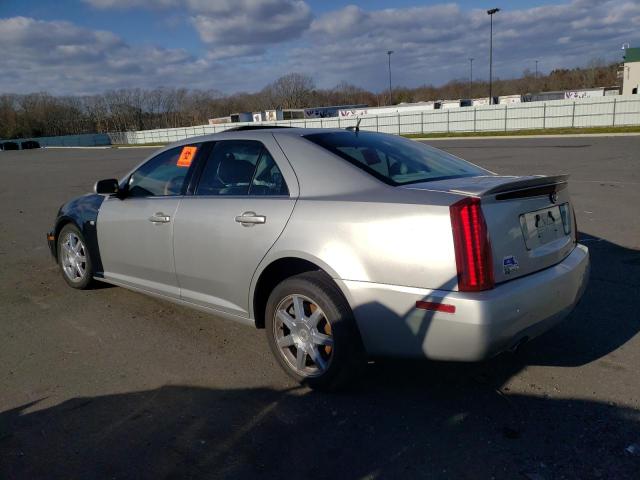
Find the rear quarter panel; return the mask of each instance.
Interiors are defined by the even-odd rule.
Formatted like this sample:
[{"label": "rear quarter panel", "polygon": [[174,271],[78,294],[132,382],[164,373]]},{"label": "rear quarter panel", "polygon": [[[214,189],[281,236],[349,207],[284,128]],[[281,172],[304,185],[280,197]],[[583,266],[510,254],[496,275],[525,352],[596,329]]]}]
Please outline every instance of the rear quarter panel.
[{"label": "rear quarter panel", "polygon": [[[376,194],[323,198],[300,198],[285,230],[265,259],[263,265],[283,256],[291,256],[314,260],[334,277],[338,279],[448,290],[455,289],[457,284],[455,259],[448,205],[458,197],[447,194],[436,194],[437,202],[429,192],[405,192],[385,186],[384,190]],[[386,202],[383,197],[394,198]]]},{"label": "rear quarter panel", "polygon": [[296,134],[285,131],[274,135],[295,171],[300,187],[300,195],[288,224],[281,236],[262,262],[258,272],[276,259],[289,256],[302,258],[313,262],[326,270],[332,277],[347,280],[429,288],[457,289],[457,277],[449,211],[449,206],[461,198],[458,194],[432,191],[427,188],[412,190],[388,185],[362,170]]}]

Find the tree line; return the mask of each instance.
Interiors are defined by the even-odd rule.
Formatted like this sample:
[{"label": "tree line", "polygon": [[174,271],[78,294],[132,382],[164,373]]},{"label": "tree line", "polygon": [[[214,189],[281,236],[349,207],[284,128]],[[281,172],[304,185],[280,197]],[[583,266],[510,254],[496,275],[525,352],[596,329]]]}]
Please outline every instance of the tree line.
[{"label": "tree line", "polygon": [[[414,88],[401,87],[393,89],[391,101],[387,90],[375,93],[345,82],[328,89],[317,89],[311,76],[290,72],[255,93],[243,92],[227,95],[215,90],[191,90],[183,88],[127,89],[111,90],[101,94],[84,96],[54,96],[45,92],[26,94],[0,94],[0,137],[5,139],[90,133],[97,133],[191,126],[206,124],[209,118],[222,117],[238,112],[249,112],[280,108],[298,108],[354,104],[376,106],[400,103],[448,99],[488,97],[488,85],[486,81],[453,80],[441,86],[425,85]],[[502,95],[611,86],[616,85],[618,64],[606,64],[601,61],[592,61],[587,67],[570,69],[556,69],[545,75],[537,75],[527,70],[518,78],[493,81],[493,95]]]}]

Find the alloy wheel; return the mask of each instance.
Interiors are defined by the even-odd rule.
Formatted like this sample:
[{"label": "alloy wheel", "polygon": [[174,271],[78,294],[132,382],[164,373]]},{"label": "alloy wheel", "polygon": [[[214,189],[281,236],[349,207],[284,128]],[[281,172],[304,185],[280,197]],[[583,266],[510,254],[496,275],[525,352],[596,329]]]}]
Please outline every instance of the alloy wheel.
[{"label": "alloy wheel", "polygon": [[77,283],[83,280],[86,275],[87,265],[86,249],[85,246],[77,234],[69,232],[62,241],[61,250],[61,265],[66,277],[72,282]]},{"label": "alloy wheel", "polygon": [[273,325],[273,333],[279,352],[291,369],[301,376],[310,377],[320,376],[328,369],[333,357],[334,340],[332,334],[331,325],[323,311],[314,301],[303,295],[294,294],[286,297],[279,303],[276,309]]}]

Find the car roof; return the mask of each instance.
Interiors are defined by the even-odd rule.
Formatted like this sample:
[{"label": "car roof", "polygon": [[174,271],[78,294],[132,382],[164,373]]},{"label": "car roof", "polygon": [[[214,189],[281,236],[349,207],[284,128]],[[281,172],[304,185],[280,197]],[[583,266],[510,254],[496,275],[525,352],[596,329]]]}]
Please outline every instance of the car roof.
[{"label": "car roof", "polygon": [[191,137],[168,144],[163,150],[176,147],[176,146],[189,145],[195,143],[227,139],[255,138],[262,136],[270,136],[274,134],[298,137],[317,133],[340,132],[345,132],[348,130],[335,128],[309,128],[281,126],[259,126],[255,127],[238,127],[211,134],[193,137]]}]

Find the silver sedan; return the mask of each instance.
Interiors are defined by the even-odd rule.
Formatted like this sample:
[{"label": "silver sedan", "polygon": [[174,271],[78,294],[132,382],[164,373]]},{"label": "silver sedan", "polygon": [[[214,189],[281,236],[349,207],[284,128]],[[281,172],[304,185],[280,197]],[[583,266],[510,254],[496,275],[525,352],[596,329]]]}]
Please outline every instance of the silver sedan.
[{"label": "silver sedan", "polygon": [[74,288],[88,288],[96,280],[122,286],[263,329],[275,357],[288,374],[311,387],[329,389],[344,385],[363,364],[367,355],[418,357],[455,361],[477,361],[516,347],[550,328],[572,310],[584,291],[589,271],[588,249],[577,242],[577,229],[565,176],[500,176],[430,146],[395,136],[352,130],[319,130],[288,128],[240,129],[175,143],[157,152],[120,180],[108,179],[97,182],[95,192],[63,204],[47,239],[67,283]]}]

